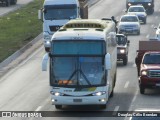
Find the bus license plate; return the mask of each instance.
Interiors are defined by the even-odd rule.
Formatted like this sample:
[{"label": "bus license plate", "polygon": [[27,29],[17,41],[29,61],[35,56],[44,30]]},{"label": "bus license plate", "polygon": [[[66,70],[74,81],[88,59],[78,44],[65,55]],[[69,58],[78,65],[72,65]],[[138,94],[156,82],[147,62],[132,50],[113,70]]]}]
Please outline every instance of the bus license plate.
[{"label": "bus license plate", "polygon": [[82,99],[73,99],[73,102],[82,102]]}]

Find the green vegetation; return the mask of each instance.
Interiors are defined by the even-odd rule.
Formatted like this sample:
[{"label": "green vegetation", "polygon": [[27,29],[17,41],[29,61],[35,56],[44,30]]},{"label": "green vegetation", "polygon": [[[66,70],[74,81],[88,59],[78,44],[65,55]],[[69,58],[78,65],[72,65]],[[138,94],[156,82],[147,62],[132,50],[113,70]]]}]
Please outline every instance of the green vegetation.
[{"label": "green vegetation", "polygon": [[39,19],[38,21],[38,9],[42,8],[43,0],[34,0],[34,1],[23,7],[2,17],[0,17],[0,62],[1,62],[16,51],[20,48],[24,46],[25,44],[29,42],[38,35],[42,32],[42,23]]}]

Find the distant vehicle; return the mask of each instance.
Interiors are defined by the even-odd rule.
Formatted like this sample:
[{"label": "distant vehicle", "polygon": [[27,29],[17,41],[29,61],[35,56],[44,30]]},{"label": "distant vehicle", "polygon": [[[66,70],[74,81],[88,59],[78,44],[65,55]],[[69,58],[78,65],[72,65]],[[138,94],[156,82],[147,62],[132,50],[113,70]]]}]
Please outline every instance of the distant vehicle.
[{"label": "distant vehicle", "polygon": [[49,54],[50,67],[49,73],[50,71],[50,83],[51,89],[50,89],[52,104],[58,109],[62,108],[64,104],[65,105],[97,105],[104,109],[110,97],[112,97],[116,80],[117,58],[117,48],[115,27],[115,23],[111,20],[81,19],[74,19],[76,20],[71,20],[53,35],[51,42],[51,48],[50,53],[45,53],[42,63],[42,70],[46,70],[47,66],[47,59]]},{"label": "distant vehicle", "polygon": [[50,41],[53,34],[58,30],[65,24],[69,21],[69,20],[78,18],[87,19],[88,17],[88,5],[87,0],[44,0],[43,8],[42,9],[38,11],[38,19],[42,20],[43,22],[43,41],[45,49],[47,52],[50,48]]},{"label": "distant vehicle", "polygon": [[152,14],[154,11],[154,0],[126,0],[126,5],[127,11],[129,7],[133,5],[143,5],[147,13],[148,14]]},{"label": "distant vehicle", "polygon": [[145,93],[145,89],[148,88],[153,88],[160,87],[160,41],[153,40],[155,41],[139,41],[139,50],[137,50],[137,55],[135,59],[136,67],[137,65],[137,70],[139,78],[138,78],[140,90],[140,93],[143,94]]},{"label": "distant vehicle", "polygon": [[0,3],[4,4],[6,6],[15,5],[17,2],[17,0],[0,0]]},{"label": "distant vehicle", "polygon": [[116,35],[117,39],[117,60],[120,61],[122,60],[123,61],[123,65],[127,65],[128,59],[128,49],[130,41],[126,38],[128,37],[123,34],[118,34]]},{"label": "distant vehicle", "polygon": [[154,27],[156,30],[156,37],[159,41],[160,39],[160,25],[159,23],[158,27]]},{"label": "distant vehicle", "polygon": [[140,35],[140,22],[137,16],[138,15],[130,15],[126,14],[128,15],[123,15],[120,19],[118,26],[118,33],[127,34],[135,34]]},{"label": "distant vehicle", "polygon": [[146,24],[147,18],[147,16],[145,8],[141,5],[133,5],[135,6],[130,6],[128,9],[127,13],[130,14],[136,14],[138,16],[139,20],[143,22],[145,24]]}]

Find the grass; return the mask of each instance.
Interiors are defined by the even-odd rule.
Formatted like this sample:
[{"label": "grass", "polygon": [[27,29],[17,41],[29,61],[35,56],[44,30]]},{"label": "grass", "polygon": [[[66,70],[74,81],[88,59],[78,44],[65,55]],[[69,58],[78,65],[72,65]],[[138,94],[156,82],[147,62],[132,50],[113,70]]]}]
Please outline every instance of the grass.
[{"label": "grass", "polygon": [[34,0],[34,1],[23,7],[19,9],[4,16],[0,17],[0,62],[1,62],[12,54],[19,49],[29,42],[38,35],[42,32],[42,23],[39,19],[38,21],[38,9],[42,8],[43,0]]}]

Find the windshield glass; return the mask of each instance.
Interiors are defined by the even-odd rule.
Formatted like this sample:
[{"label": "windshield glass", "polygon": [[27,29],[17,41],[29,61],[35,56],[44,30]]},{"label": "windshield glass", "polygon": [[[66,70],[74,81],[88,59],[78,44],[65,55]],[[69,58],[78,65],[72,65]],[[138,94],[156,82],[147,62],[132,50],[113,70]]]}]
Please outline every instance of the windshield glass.
[{"label": "windshield glass", "polygon": [[144,57],[143,64],[160,64],[160,54],[146,54]]},{"label": "windshield glass", "polygon": [[104,64],[103,57],[99,57],[93,56],[95,57],[88,57],[79,56],[75,57],[52,57],[51,60],[51,82],[50,80],[51,85],[56,86],[62,86],[66,87],[73,86],[93,86],[104,85],[105,83],[105,81],[103,77],[104,71]]},{"label": "windshield glass", "polygon": [[138,22],[138,18],[135,16],[124,16],[121,18],[121,22]]},{"label": "windshield glass", "polygon": [[131,7],[131,9],[130,7],[128,11],[131,12],[144,12],[145,11],[143,7]]},{"label": "windshield glass", "polygon": [[47,20],[54,20],[69,19],[73,19],[77,18],[77,6],[73,4],[74,5],[53,5],[55,6],[48,5],[44,7],[44,18]]},{"label": "windshield glass", "polygon": [[126,44],[126,38],[123,36],[117,36],[117,44],[119,44],[117,45]]},{"label": "windshield glass", "polygon": [[128,2],[152,2],[152,0],[128,0]]},{"label": "windshield glass", "polygon": [[62,41],[58,40],[60,41],[53,41],[51,44],[51,54],[58,55],[104,55],[105,53],[105,42],[101,40],[102,41],[93,41],[89,40],[83,41],[85,40],[81,41],[77,41],[79,40],[73,41],[75,40],[71,41],[67,40],[68,41]]}]

